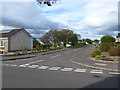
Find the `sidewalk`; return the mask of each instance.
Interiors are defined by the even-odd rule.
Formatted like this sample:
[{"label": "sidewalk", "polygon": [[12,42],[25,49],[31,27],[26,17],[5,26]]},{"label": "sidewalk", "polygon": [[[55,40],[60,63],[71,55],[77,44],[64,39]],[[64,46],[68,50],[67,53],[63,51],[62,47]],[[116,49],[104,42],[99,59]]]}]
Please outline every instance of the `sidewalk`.
[{"label": "sidewalk", "polygon": [[75,59],[76,60],[72,59],[71,62],[77,64],[87,67],[94,69],[98,69],[110,71],[120,72],[120,69],[119,71],[118,66],[119,68],[118,63],[104,62],[102,62],[98,60],[90,60],[90,58],[84,60],[79,58]]},{"label": "sidewalk", "polygon": [[4,61],[13,60],[24,59],[29,58],[33,58],[37,56],[38,55],[44,55],[57,52],[64,51],[66,49],[59,49],[61,50],[56,50],[44,52],[40,52],[35,54],[21,55],[11,56],[13,55],[0,55],[0,60]]},{"label": "sidewalk", "polygon": [[1,57],[0,60],[5,61],[10,60],[14,60],[23,59],[35,57],[35,55],[31,54],[27,55],[22,55],[10,56],[0,56]]}]

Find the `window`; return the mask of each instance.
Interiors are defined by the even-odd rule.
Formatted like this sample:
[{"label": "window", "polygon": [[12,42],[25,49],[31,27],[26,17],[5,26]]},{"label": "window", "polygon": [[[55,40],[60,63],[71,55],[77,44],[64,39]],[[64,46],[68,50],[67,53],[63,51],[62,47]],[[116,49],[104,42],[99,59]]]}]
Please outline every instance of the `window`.
[{"label": "window", "polygon": [[4,47],[4,45],[5,45],[3,40],[0,40],[0,47]]}]

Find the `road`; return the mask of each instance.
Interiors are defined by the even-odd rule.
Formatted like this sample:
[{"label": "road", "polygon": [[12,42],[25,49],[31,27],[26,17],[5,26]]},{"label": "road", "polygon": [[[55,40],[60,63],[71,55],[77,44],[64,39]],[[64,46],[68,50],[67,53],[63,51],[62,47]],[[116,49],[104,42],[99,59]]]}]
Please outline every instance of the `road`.
[{"label": "road", "polygon": [[4,61],[2,64],[2,84],[3,88],[118,88],[118,75],[113,75],[108,73],[108,71],[91,69],[86,67],[75,64],[71,62],[71,59],[75,59],[86,60],[89,56],[90,52],[92,51],[94,47],[91,45],[87,45],[79,48],[76,48],[66,49],[63,51],[58,52],[44,55],[38,54],[36,54],[36,57],[27,59],[23,59],[11,61]]}]

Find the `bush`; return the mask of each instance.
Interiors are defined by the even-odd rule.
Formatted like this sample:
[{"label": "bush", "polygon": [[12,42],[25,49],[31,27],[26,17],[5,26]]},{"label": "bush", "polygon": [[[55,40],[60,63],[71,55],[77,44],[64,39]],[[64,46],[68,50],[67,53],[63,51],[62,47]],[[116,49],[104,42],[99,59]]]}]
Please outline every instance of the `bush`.
[{"label": "bush", "polygon": [[100,55],[96,55],[95,58],[96,59],[100,59],[101,56]]},{"label": "bush", "polygon": [[120,46],[116,47],[115,47],[109,50],[109,55],[114,56],[120,56]]},{"label": "bush", "polygon": [[101,52],[107,52],[113,47],[114,43],[110,42],[105,42],[107,43],[101,43],[101,44],[100,48]]},{"label": "bush", "polygon": [[20,55],[20,51],[17,51],[13,53],[16,55]]},{"label": "bush", "polygon": [[56,50],[56,47],[50,47],[50,50]]},{"label": "bush", "polygon": [[100,49],[95,48],[97,49],[93,50],[93,51],[90,56],[93,57],[95,57],[97,55],[101,55],[101,53]]}]

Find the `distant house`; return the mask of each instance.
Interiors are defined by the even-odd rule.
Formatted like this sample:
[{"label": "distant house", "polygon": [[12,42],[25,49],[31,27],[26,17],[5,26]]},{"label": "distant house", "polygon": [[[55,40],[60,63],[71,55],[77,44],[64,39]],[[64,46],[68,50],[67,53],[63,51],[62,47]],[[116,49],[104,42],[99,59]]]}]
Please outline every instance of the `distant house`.
[{"label": "distant house", "polygon": [[18,29],[8,30],[4,30],[0,31],[0,51],[6,51],[4,52],[14,51],[26,49],[30,49],[29,50],[33,49],[33,44],[32,37],[23,27],[22,29]]},{"label": "distant house", "polygon": [[116,42],[120,42],[120,37],[118,37],[117,39],[116,37]]}]

